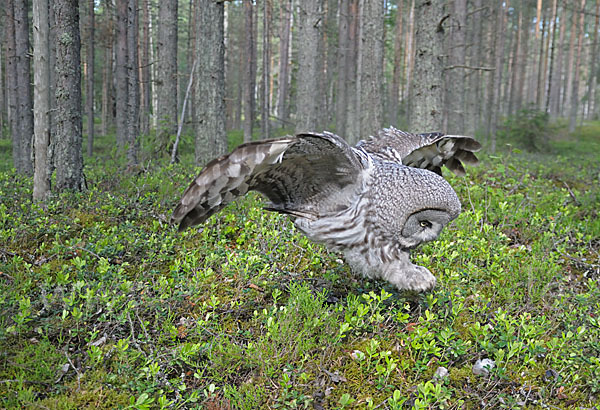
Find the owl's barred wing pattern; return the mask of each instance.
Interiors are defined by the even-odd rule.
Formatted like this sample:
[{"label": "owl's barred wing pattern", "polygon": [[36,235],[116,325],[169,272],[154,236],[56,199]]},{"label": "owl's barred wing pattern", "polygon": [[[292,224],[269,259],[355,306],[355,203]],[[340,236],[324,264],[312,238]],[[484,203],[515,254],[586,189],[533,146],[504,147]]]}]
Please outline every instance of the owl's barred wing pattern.
[{"label": "owl's barred wing pattern", "polygon": [[405,165],[417,168],[427,169],[441,175],[441,168],[445,166],[458,176],[465,176],[465,171],[462,163],[469,165],[476,165],[479,159],[473,154],[481,149],[481,145],[473,137],[454,135],[445,135],[441,133],[428,133],[414,134],[391,128],[379,130],[378,135],[358,144],[362,148],[373,155],[385,160],[400,162]]},{"label": "owl's barred wing pattern", "polygon": [[179,231],[183,230],[190,226],[202,223],[209,217],[237,198],[246,194],[249,190],[248,179],[254,173],[264,167],[280,161],[282,155],[285,150],[295,143],[295,138],[282,138],[270,140],[252,142],[241,145],[230,153],[215,159],[208,163],[186,189],[179,204],[173,212],[172,219],[175,223],[179,223]]},{"label": "owl's barred wing pattern", "polygon": [[345,189],[356,182],[364,161],[344,140],[334,134],[324,133],[322,134],[301,134],[296,136],[253,142],[241,145],[229,154],[211,161],[185,191],[180,203],[174,211],[172,218],[174,222],[179,223],[179,230],[204,222],[207,218],[250,190],[255,190],[263,194],[272,202],[268,209],[293,215],[314,218],[343,204]]}]

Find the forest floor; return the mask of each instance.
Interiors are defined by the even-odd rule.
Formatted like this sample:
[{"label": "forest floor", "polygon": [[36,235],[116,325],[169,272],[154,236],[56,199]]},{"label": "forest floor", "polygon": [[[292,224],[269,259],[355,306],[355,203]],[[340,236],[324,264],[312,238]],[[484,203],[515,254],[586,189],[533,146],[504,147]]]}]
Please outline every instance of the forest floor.
[{"label": "forest floor", "polygon": [[[429,267],[439,280],[433,292],[415,296],[398,293],[384,283],[354,277],[338,256],[304,238],[285,217],[261,210],[261,198],[252,194],[209,219],[203,227],[179,233],[169,223],[170,213],[196,170],[189,155],[175,166],[148,160],[136,173],[125,173],[109,138],[97,140],[97,165],[86,165],[87,191],[54,196],[42,205],[31,203],[32,182],[11,172],[10,142],[0,141],[0,408],[82,409],[87,408],[204,408],[208,409],[303,408],[457,409],[540,408],[595,408],[600,396],[600,123],[589,123],[572,135],[550,143],[551,153],[529,154],[507,149],[494,156],[482,154],[481,166],[468,169],[467,178],[448,177],[462,201],[463,212],[438,239],[413,253],[415,262]],[[491,359],[495,365],[477,376],[472,370],[478,359]]]}]

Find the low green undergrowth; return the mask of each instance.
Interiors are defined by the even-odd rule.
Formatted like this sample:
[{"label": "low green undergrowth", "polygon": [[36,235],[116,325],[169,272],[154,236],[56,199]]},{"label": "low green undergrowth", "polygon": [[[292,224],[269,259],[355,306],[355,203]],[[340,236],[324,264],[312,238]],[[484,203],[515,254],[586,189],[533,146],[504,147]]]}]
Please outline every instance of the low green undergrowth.
[{"label": "low green undergrowth", "polygon": [[[202,227],[179,233],[169,224],[170,212],[196,171],[189,156],[174,166],[148,160],[138,173],[123,173],[108,140],[98,140],[103,165],[86,167],[87,191],[54,196],[41,205],[31,203],[31,181],[9,171],[10,151],[0,150],[0,399],[0,408],[205,408],[209,409],[304,408],[474,409],[479,408],[592,408],[600,397],[600,217],[600,153],[599,123],[583,127],[570,139],[552,142],[552,156],[507,151],[494,156],[482,155],[482,165],[469,169],[467,178],[448,177],[462,201],[464,211],[437,240],[414,252],[413,260],[432,269],[439,283],[432,292],[418,296],[399,293],[385,284],[354,277],[338,255],[306,240],[285,217],[261,211],[262,199],[252,194],[225,209]],[[484,357],[496,362],[488,375],[478,376],[471,371],[475,362]],[[437,367],[446,367],[449,376],[434,377]]]}]

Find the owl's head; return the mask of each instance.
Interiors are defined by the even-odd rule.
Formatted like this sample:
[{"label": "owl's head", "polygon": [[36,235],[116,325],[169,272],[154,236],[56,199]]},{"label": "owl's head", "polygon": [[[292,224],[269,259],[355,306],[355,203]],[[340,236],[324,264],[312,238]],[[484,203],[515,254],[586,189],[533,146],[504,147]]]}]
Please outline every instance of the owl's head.
[{"label": "owl's head", "polygon": [[448,210],[434,209],[425,209],[413,213],[408,216],[401,231],[401,240],[405,248],[414,248],[422,243],[431,241],[437,238],[440,234],[443,228],[457,216],[448,212]]},{"label": "owl's head", "polygon": [[457,217],[460,212],[460,202],[455,192],[447,181],[438,174],[426,170],[400,166],[394,167],[390,166],[378,175],[378,186],[387,186],[393,189],[375,191],[375,200],[373,204],[376,210],[377,225],[381,228],[380,233],[404,249],[412,249],[423,243],[436,239],[447,224]]}]

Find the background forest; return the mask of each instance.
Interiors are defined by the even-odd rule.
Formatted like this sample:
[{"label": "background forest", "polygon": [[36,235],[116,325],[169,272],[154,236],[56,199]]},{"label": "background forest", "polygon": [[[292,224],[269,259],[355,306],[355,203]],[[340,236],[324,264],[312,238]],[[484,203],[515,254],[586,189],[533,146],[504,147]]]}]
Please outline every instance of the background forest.
[{"label": "background forest", "polygon": [[[600,0],[432,0],[250,0],[217,2],[209,0],[4,0],[0,5],[0,334],[0,408],[96,408],[385,408],[396,409],[597,408],[600,392],[600,217],[600,129],[598,97]],[[462,202],[463,212],[438,239],[414,254],[415,263],[427,265],[439,280],[436,289],[424,295],[402,295],[382,283],[354,277],[338,255],[308,241],[282,216],[261,211],[262,199],[252,194],[209,219],[203,228],[177,233],[168,220],[184,188],[207,161],[246,141],[305,131],[331,130],[353,143],[389,125],[411,132],[437,131],[476,136],[484,145],[481,164],[462,179],[446,174]],[[472,369],[479,359],[490,359],[494,365],[477,373]]]}]

